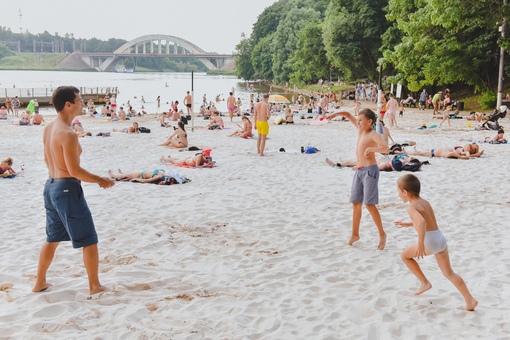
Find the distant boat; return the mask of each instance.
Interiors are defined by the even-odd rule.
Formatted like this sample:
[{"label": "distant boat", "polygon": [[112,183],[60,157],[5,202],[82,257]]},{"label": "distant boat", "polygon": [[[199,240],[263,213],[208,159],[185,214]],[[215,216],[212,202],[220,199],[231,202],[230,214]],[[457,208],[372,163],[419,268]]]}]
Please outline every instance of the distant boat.
[{"label": "distant boat", "polygon": [[134,71],[134,69],[133,68],[129,68],[122,67],[114,69],[114,72],[119,73],[133,73]]}]

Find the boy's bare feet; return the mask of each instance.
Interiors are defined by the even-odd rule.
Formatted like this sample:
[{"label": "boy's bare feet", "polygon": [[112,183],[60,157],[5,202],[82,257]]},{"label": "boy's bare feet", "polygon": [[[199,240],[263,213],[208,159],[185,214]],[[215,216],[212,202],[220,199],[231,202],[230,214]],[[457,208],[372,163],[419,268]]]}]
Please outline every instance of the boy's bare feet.
[{"label": "boy's bare feet", "polygon": [[383,250],[385,246],[386,240],[386,234],[385,234],[381,236],[380,239],[377,249],[379,250]]},{"label": "boy's bare feet", "polygon": [[351,237],[347,243],[347,245],[352,246],[352,244],[359,240],[361,238],[358,236],[351,236]]},{"label": "boy's bare feet", "polygon": [[465,310],[470,311],[474,311],[474,310],[478,304],[478,301],[474,299],[472,299],[472,300],[466,303],[466,307]]},{"label": "boy's bare feet", "polygon": [[36,281],[36,283],[32,289],[32,292],[41,292],[47,290],[51,285],[52,284],[48,284],[45,280],[44,282],[38,283]]},{"label": "boy's bare feet", "polygon": [[427,281],[426,283],[422,283],[422,284],[419,289],[415,292],[415,296],[417,296],[428,290],[432,288],[432,287],[431,283]]},{"label": "boy's bare feet", "polygon": [[93,288],[89,287],[89,294],[92,295],[103,292],[109,290],[104,286],[100,285],[98,286]]}]

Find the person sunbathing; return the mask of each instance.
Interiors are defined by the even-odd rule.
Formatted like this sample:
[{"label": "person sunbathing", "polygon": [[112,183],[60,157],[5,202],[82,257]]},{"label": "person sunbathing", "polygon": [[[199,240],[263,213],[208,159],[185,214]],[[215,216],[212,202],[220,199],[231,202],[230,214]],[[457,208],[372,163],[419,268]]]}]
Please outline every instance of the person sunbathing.
[{"label": "person sunbathing", "polygon": [[9,157],[1,161],[0,166],[0,177],[4,178],[13,177],[17,175],[17,173],[12,169],[13,159]]},{"label": "person sunbathing", "polygon": [[113,128],[113,132],[119,132],[131,134],[138,134],[139,132],[139,128],[138,123],[134,122],[132,126],[128,128]]},{"label": "person sunbathing", "polygon": [[244,125],[242,126],[238,124],[236,125],[240,128],[231,134],[227,136],[231,137],[234,136],[239,136],[243,138],[249,138],[253,137],[252,128],[252,124],[250,120],[247,116],[243,116],[242,119],[244,123]]},{"label": "person sunbathing", "polygon": [[168,140],[163,143],[159,145],[161,146],[165,146],[171,148],[186,148],[188,145],[187,134],[185,130],[185,126],[183,122],[179,120],[178,124],[178,128],[174,127],[174,132],[166,139]]},{"label": "person sunbathing", "polygon": [[220,115],[219,117],[219,113],[218,111],[214,111],[211,116],[209,124],[205,127],[209,129],[209,130],[220,129],[224,128],[224,122]]},{"label": "person sunbathing", "polygon": [[469,157],[479,157],[483,155],[484,153],[484,151],[480,151],[477,143],[471,142],[473,143],[467,144],[463,147],[464,152],[468,153]]},{"label": "person sunbathing", "polygon": [[216,164],[212,160],[212,158],[204,155],[203,153],[199,153],[192,157],[188,157],[184,159],[179,159],[175,158],[170,155],[167,157],[162,156],[160,159],[161,162],[165,162],[181,166],[199,167],[206,168],[211,168]]},{"label": "person sunbathing", "polygon": [[117,181],[126,181],[144,183],[151,183],[161,185],[170,185],[174,184],[179,183],[177,179],[169,174],[167,175],[165,170],[162,169],[144,170],[140,172],[123,173],[121,169],[118,169],[119,174],[114,174],[111,169],[108,172],[109,176]]},{"label": "person sunbathing", "polygon": [[415,155],[429,157],[453,158],[460,159],[470,159],[470,152],[464,150],[464,148],[460,146],[457,146],[452,148],[446,147],[420,151],[415,147],[411,150],[404,149],[405,152],[410,155]]},{"label": "person sunbathing", "polygon": [[[407,163],[419,161],[417,159],[406,154],[390,155],[385,155],[378,153],[375,154],[377,164],[380,171],[403,171],[403,165]],[[331,166],[339,168],[346,167],[357,167],[357,161],[353,160],[342,162],[335,163],[328,158],[326,158],[326,163]]]}]

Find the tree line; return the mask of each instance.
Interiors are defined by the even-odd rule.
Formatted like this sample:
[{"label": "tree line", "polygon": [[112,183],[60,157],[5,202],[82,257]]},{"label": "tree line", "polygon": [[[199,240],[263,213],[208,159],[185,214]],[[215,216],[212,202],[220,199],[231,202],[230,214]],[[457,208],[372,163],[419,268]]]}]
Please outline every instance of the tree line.
[{"label": "tree line", "polygon": [[[34,40],[35,42],[35,53],[52,53],[51,42],[58,46],[57,51],[61,53],[72,53],[78,50],[82,52],[96,53],[101,52],[113,52],[128,41],[115,38],[106,40],[102,40],[95,38],[87,39],[79,38],[75,38],[73,34],[66,33],[63,37],[59,33],[51,34],[46,31],[39,34],[33,34],[29,32],[21,33],[13,33],[10,28],[0,27],[0,60],[6,57],[14,56],[18,51],[19,46],[19,52],[34,52]],[[143,58],[128,58],[124,58],[123,65],[129,68],[141,67],[153,70],[164,71],[188,72],[195,71],[204,72],[208,70],[206,66],[198,60],[193,58]]]},{"label": "tree line", "polygon": [[[472,87],[477,92],[486,91],[497,82],[500,46],[509,47],[508,39],[502,37],[498,30],[509,10],[500,0],[279,0],[264,10],[259,16],[249,36],[243,34],[236,48],[236,76],[249,80],[273,80],[279,84],[290,82],[299,86],[335,76],[347,82],[365,78],[375,82],[378,76],[380,62],[386,79],[393,83],[400,82],[412,91],[419,91],[424,87],[449,85],[458,83]],[[504,70],[510,72],[507,62]]]}]

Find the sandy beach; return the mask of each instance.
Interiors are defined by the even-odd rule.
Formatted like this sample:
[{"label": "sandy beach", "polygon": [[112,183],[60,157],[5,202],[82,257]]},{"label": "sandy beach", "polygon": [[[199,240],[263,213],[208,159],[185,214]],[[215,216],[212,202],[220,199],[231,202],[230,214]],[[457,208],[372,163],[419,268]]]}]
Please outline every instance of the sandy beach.
[{"label": "sandy beach", "polygon": [[[172,131],[159,126],[156,114],[134,120],[153,131],[149,134],[131,135],[111,132],[111,137],[81,137],[83,168],[106,177],[108,170],[138,171],[156,168],[172,169],[193,180],[188,184],[167,186],[119,182],[107,191],[94,184],[82,184],[99,236],[100,280],[111,291],[90,296],[80,250],[74,250],[69,242],[60,244],[47,278],[52,285],[46,292],[32,293],[40,249],[45,239],[45,214],[42,191],[47,175],[43,154],[41,126],[13,126],[10,121],[0,121],[0,158],[13,157],[15,170],[24,165],[25,175],[12,179],[0,179],[2,239],[0,246],[0,337],[4,339],[72,338],[95,339],[506,339],[510,338],[510,262],[508,222],[510,216],[509,145],[480,145],[485,154],[480,159],[460,160],[417,157],[431,162],[416,174],[422,182],[422,196],[432,204],[440,227],[447,239],[452,266],[463,278],[479,305],[474,312],[463,311],[464,301],[453,285],[443,276],[432,255],[419,262],[434,288],[417,297],[413,294],[419,283],[400,260],[400,252],[418,239],[413,228],[398,229],[392,222],[410,219],[398,195],[395,181],[404,173],[382,172],[379,183],[380,211],[388,237],[386,249],[377,251],[378,233],[365,208],[361,224],[361,240],[351,247],[345,244],[350,237],[352,212],[349,196],[353,173],[350,168],[335,169],[324,162],[326,157],[338,162],[354,159],[357,131],[349,122],[334,121],[322,126],[309,126],[309,120],[297,120],[295,125],[271,125],[265,158],[256,155],[256,140],[226,137],[237,127],[225,120],[227,129],[220,131],[203,130],[208,121],[196,118],[194,131],[187,125],[189,145],[214,148],[211,154],[218,167],[207,169],[174,168],[158,162],[162,155],[182,158],[195,154],[191,151],[180,152],[159,146]],[[467,144],[459,138],[493,136],[495,131],[475,131],[464,119],[452,120],[451,127],[417,130],[423,124],[440,124],[430,110],[408,109],[391,133],[396,142],[416,141],[418,150]],[[94,134],[132,125],[128,122],[108,122],[100,118],[81,117],[84,128]],[[301,155],[300,146],[314,145],[321,152]],[[510,126],[508,117],[499,123]],[[56,116],[45,115],[47,122]]]}]

